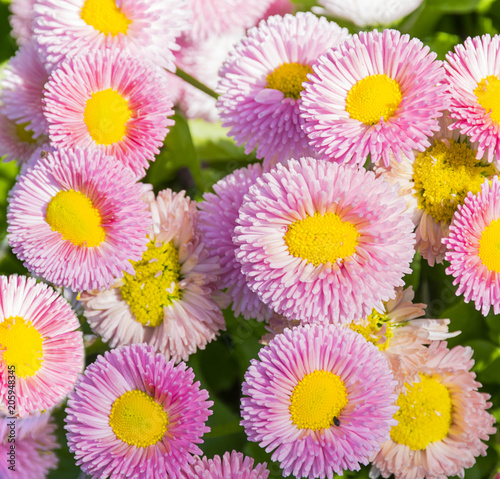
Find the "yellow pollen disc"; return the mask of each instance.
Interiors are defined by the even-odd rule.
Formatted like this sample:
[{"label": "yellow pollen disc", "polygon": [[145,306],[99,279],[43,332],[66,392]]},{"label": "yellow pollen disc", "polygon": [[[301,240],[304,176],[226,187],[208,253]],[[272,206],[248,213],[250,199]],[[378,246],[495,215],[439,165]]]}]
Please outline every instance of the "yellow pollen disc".
[{"label": "yellow pollen disc", "polygon": [[128,102],[121,94],[114,90],[110,89],[106,89],[92,93],[91,98],[87,100],[84,112],[84,121],[92,138],[97,144],[109,145],[123,140],[127,130],[127,123],[133,115],[128,106]]},{"label": "yellow pollen disc", "polygon": [[29,122],[24,122],[26,123],[16,124],[15,123],[16,133],[20,141],[31,144],[35,144],[37,142],[33,137],[33,131],[28,128]]},{"label": "yellow pollen disc", "polygon": [[297,221],[288,226],[288,229],[284,236],[284,240],[291,255],[305,259],[317,266],[323,263],[334,263],[354,254],[356,250],[359,234],[354,226],[350,223],[346,221],[342,221],[338,215],[327,212],[323,217],[319,212],[313,216],[309,216],[302,220]]},{"label": "yellow pollen disc", "polygon": [[365,124],[372,125],[378,123],[382,117],[386,121],[394,114],[400,103],[402,98],[402,94],[398,83],[385,74],[377,74],[368,76],[358,81],[349,91],[346,98],[346,110],[349,114],[351,118],[355,119]]},{"label": "yellow pollen disc", "polygon": [[490,112],[491,119],[499,124],[500,120],[500,80],[495,75],[490,75],[483,79],[479,82],[474,92],[477,98],[478,102],[484,109],[486,113]]},{"label": "yellow pollen disc", "polygon": [[464,143],[438,141],[434,146],[417,155],[413,168],[413,176],[419,208],[425,210],[437,222],[441,221],[450,222],[458,205],[463,203],[468,192],[478,193],[485,178],[495,174],[495,167],[490,164],[484,165],[476,159],[474,151]]},{"label": "yellow pollen disc", "polygon": [[320,370],[317,370],[304,376],[293,389],[290,399],[290,403],[289,410],[291,414],[291,419],[298,429],[304,429],[319,430],[328,428],[334,424],[334,417],[340,416],[339,415],[348,402],[346,389],[343,381],[336,375],[329,371]]},{"label": "yellow pollen disc", "polygon": [[394,335],[393,329],[394,325],[391,324],[388,316],[380,313],[374,309],[373,309],[372,313],[364,320],[348,323],[349,328],[360,334],[368,341],[377,346],[380,351],[387,350],[391,339]]},{"label": "yellow pollen disc", "polygon": [[164,307],[170,306],[173,302],[182,298],[178,285],[181,279],[180,274],[181,269],[178,252],[172,242],[162,244],[158,248],[153,242],[149,242],[148,247],[141,260],[132,263],[134,266],[135,276],[125,272],[123,280],[124,284],[120,289],[122,298],[127,302],[136,320],[146,326],[155,327],[161,324],[164,318]]},{"label": "yellow pollen disc", "polygon": [[500,272],[500,219],[492,221],[483,231],[479,243],[479,249],[478,254],[482,262],[488,270],[498,273]]},{"label": "yellow pollen disc", "polygon": [[430,443],[443,440],[447,435],[452,422],[452,403],[449,390],[435,377],[420,375],[421,383],[406,384],[407,394],[401,393],[398,398],[397,404],[400,408],[393,418],[398,419],[398,425],[391,428],[390,436],[395,442],[406,445],[413,450],[424,450]]},{"label": "yellow pollen disc", "polygon": [[101,216],[98,210],[93,205],[90,199],[82,193],[74,190],[59,191],[51,200],[47,206],[46,213],[46,221],[50,226],[52,230],[61,233],[64,240],[68,240],[77,246],[95,247],[100,245],[105,240],[105,231],[101,224]]},{"label": "yellow pollen disc", "polygon": [[2,362],[8,366],[15,366],[15,373],[17,377],[24,378],[32,376],[41,368],[43,361],[43,338],[30,321],[27,321],[20,317],[9,317],[0,324],[0,351],[3,351]]},{"label": "yellow pollen disc", "polygon": [[309,65],[305,65],[298,63],[284,63],[276,68],[273,72],[269,73],[266,78],[267,82],[267,88],[278,90],[282,92],[287,98],[299,99],[301,91],[303,90],[302,83],[307,81],[307,73],[313,73],[313,69]]},{"label": "yellow pollen disc", "polygon": [[116,5],[115,0],[86,0],[82,8],[80,16],[87,24],[93,27],[98,31],[106,35],[110,34],[115,37],[118,33],[127,34],[128,28],[131,22],[121,11]]},{"label": "yellow pollen disc", "polygon": [[169,421],[167,412],[150,396],[144,392],[139,390],[132,390],[125,393],[116,399],[113,404],[109,418],[109,424],[117,437],[127,444],[143,448],[155,444],[162,439],[165,435]]}]

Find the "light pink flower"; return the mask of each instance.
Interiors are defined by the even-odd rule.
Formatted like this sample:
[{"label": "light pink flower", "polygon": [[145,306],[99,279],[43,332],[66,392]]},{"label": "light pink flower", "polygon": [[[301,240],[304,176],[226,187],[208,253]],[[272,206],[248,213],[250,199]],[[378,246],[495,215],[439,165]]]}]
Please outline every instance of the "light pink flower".
[{"label": "light pink flower", "polygon": [[113,48],[123,53],[127,51],[135,57],[146,58],[163,68],[175,71],[173,51],[179,49],[174,40],[189,26],[190,13],[185,0],[143,0],[139,2],[134,0],[47,0],[36,0],[34,7],[35,16],[34,37],[47,64],[55,65],[70,56],[76,56],[92,51]]},{"label": "light pink flower", "polygon": [[326,321],[335,323],[346,322],[365,316],[395,295],[394,287],[403,285],[402,276],[409,271],[409,266],[414,254],[413,224],[405,211],[405,203],[388,183],[375,177],[373,173],[356,167],[307,158],[290,160],[287,166],[281,165],[259,178],[246,195],[240,210],[234,240],[238,247],[236,258],[241,264],[249,286],[272,309],[288,318],[305,322]]},{"label": "light pink flower", "polygon": [[231,128],[229,133],[239,145],[245,144],[245,152],[249,153],[257,147],[257,158],[264,158],[264,168],[267,169],[277,162],[283,162],[292,157],[315,156],[314,149],[309,146],[307,138],[302,129],[303,120],[299,117],[300,94],[307,79],[307,73],[312,73],[312,68],[319,56],[348,36],[348,31],[323,18],[319,18],[310,13],[299,12],[295,15],[273,16],[248,31],[247,36],[232,51],[221,68],[218,89],[220,96],[217,104],[223,125]]},{"label": "light pink flower", "polygon": [[396,411],[393,376],[384,357],[377,348],[349,329],[331,325],[307,325],[284,331],[259,352],[259,360],[252,360],[243,384],[242,422],[249,440],[256,442],[268,452],[273,451],[272,459],[279,462],[285,476],[332,479],[334,474],[342,474],[342,470],[359,470],[361,464],[367,464],[370,457],[379,450],[380,443],[387,439],[390,427],[397,423],[392,417]]},{"label": "light pink flower", "polygon": [[500,223],[500,181],[496,175],[492,180],[485,180],[478,194],[469,193],[463,205],[459,206],[451,223],[448,237],[442,240],[447,247],[445,258],[451,265],[446,269],[446,273],[455,277],[453,284],[458,284],[456,295],[463,294],[465,302],[474,301],[476,309],[486,316],[492,306],[495,314],[500,314],[500,260],[497,246]]},{"label": "light pink flower", "polygon": [[[76,380],[84,365],[84,351],[81,331],[77,330],[80,325],[77,317],[65,299],[44,283],[36,283],[35,279],[22,276],[13,275],[9,277],[0,276],[0,396],[9,416],[22,416],[52,408],[71,391]],[[9,381],[15,381],[14,386]]]},{"label": "light pink flower", "polygon": [[195,460],[192,454],[203,453],[197,445],[202,442],[201,436],[210,430],[205,424],[211,412],[208,408],[214,403],[208,400],[208,392],[200,387],[200,382],[194,382],[194,372],[183,363],[176,366],[160,354],[155,354],[152,347],[143,344],[127,346],[107,352],[88,367],[80,377],[68,401],[66,423],[68,444],[82,470],[91,476],[118,479],[128,476],[149,479],[182,478],[181,469]]},{"label": "light pink flower", "polygon": [[13,251],[31,272],[59,286],[65,286],[77,291],[107,287],[125,271],[134,272],[130,260],[140,260],[147,243],[146,235],[151,221],[146,204],[142,199],[142,184],[136,183],[130,171],[113,159],[95,151],[77,149],[56,151],[48,154],[22,175],[10,193],[7,216],[8,228],[8,239]]},{"label": "light pink flower", "polygon": [[46,91],[44,99],[44,112],[49,124],[49,136],[52,144],[58,148],[92,148],[115,158],[131,169],[138,178],[142,177],[149,166],[148,160],[153,160],[162,145],[169,128],[175,123],[167,117],[173,114],[172,103],[169,96],[165,73],[150,64],[124,54],[118,50],[93,51],[86,55],[75,57],[63,63],[53,71],[46,85]]},{"label": "light pink flower", "polygon": [[[453,476],[463,477],[464,469],[472,466],[477,456],[486,454],[488,436],[495,433],[494,417],[486,411],[492,405],[488,401],[489,395],[476,391],[482,385],[475,381],[475,374],[469,371],[474,362],[471,358],[474,351],[469,347],[457,346],[449,350],[444,342],[434,342],[428,347],[426,355],[419,368],[420,381],[407,383],[408,391],[402,392],[398,401],[402,408],[394,417],[399,420],[399,425],[391,430],[391,439],[387,440],[373,459],[373,468],[369,477],[375,478],[380,475],[388,479],[393,473],[396,479],[440,479]],[[407,402],[402,400],[412,391],[419,388],[420,382],[430,382],[419,395],[411,397]],[[434,435],[437,430],[443,439],[433,439],[427,436],[430,429]],[[443,425],[439,419],[447,414],[451,415],[449,424]],[[430,408],[432,413],[424,413]]]},{"label": "light pink flower", "polygon": [[414,159],[414,150],[422,151],[430,145],[429,137],[439,129],[438,119],[449,103],[443,83],[445,75],[441,62],[435,61],[436,55],[419,40],[394,30],[362,32],[336,46],[319,58],[305,86],[300,107],[304,128],[312,146],[322,155],[340,162],[353,162],[363,166],[369,154],[373,163],[383,162],[387,167],[393,154],[399,162],[404,154],[410,159]]},{"label": "light pink flower", "polygon": [[[8,417],[0,417],[0,452],[2,459],[0,463],[0,478],[5,479],[46,479],[49,472],[57,467],[58,459],[54,451],[60,447],[55,436],[56,425],[52,422],[49,412],[44,414],[12,419]],[[11,459],[12,445],[14,452]],[[8,469],[11,465],[15,469]]]},{"label": "light pink flower", "polygon": [[461,133],[469,136],[472,142],[478,142],[477,159],[484,157],[490,162],[500,159],[500,135],[499,131],[500,111],[496,105],[488,100],[488,91],[497,91],[499,81],[497,75],[499,66],[500,36],[483,35],[472,38],[467,38],[463,44],[456,45],[453,52],[448,53],[446,57],[447,61],[444,65],[447,73],[446,80],[451,99],[449,110],[451,118],[456,120],[450,128],[459,129]]}]

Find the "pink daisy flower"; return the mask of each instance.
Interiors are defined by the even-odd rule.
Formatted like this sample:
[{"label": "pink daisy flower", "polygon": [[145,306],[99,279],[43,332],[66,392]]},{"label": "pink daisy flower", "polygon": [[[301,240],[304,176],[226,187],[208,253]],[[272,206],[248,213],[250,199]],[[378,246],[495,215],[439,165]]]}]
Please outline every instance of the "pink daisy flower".
[{"label": "pink daisy flower", "polygon": [[483,441],[488,440],[488,436],[495,433],[494,417],[485,410],[492,406],[488,401],[489,395],[476,391],[482,385],[475,381],[475,374],[469,371],[474,362],[471,358],[474,351],[469,347],[457,346],[449,350],[444,342],[434,342],[428,347],[426,355],[419,368],[420,376],[418,382],[407,382],[405,391],[401,392],[397,401],[399,409],[394,418],[398,421],[398,425],[392,427],[389,439],[384,443],[372,462],[374,466],[370,477],[376,478],[380,474],[387,479],[393,473],[396,479],[408,479],[441,478],[455,476],[463,477],[464,469],[472,466],[477,456],[486,454],[487,445]]},{"label": "pink daisy flower", "polygon": [[[0,396],[5,400],[8,416],[25,416],[30,413],[51,408],[60,401],[71,391],[78,375],[83,370],[84,352],[82,334],[78,329],[80,325],[78,319],[64,298],[43,283],[36,283],[35,279],[14,275],[9,277],[0,275]],[[15,396],[11,395],[13,385],[15,389]]]},{"label": "pink daisy flower", "polygon": [[474,301],[476,309],[486,316],[492,306],[495,314],[500,314],[500,256],[498,252],[498,238],[500,234],[500,181],[496,175],[492,180],[485,180],[478,194],[469,193],[465,200],[463,205],[458,207],[451,223],[448,237],[442,240],[447,247],[445,258],[451,265],[446,269],[446,273],[455,277],[453,284],[458,284],[456,295],[463,294],[465,302]]},{"label": "pink daisy flower", "polygon": [[287,14],[292,14],[295,10],[295,4],[289,0],[272,0],[266,11],[264,13],[261,18],[262,19],[266,20],[268,17],[276,15],[284,16]]},{"label": "pink daisy flower", "polygon": [[109,48],[115,48],[120,51],[129,51],[134,57],[147,58],[161,67],[175,71],[173,51],[179,49],[174,40],[189,26],[190,15],[186,0],[144,0],[140,2],[132,0],[36,0],[34,8],[36,16],[34,27],[34,37],[48,63],[55,64],[61,61],[66,57],[84,54],[91,50],[103,50]]},{"label": "pink daisy flower", "polygon": [[8,225],[8,239],[13,251],[31,272],[59,286],[65,286],[77,291],[108,287],[115,278],[123,276],[123,270],[132,274],[133,268],[129,260],[136,261],[140,259],[148,241],[146,235],[151,222],[146,203],[142,199],[142,187],[122,165],[96,151],[78,149],[49,153],[19,178],[18,182],[11,191],[7,215]]},{"label": "pink daisy flower", "polygon": [[393,376],[383,355],[371,344],[349,329],[330,325],[308,325],[285,331],[259,352],[260,361],[252,360],[243,384],[242,413],[242,422],[249,439],[269,451],[274,451],[271,459],[280,462],[284,476],[332,479],[334,474],[342,474],[342,470],[359,470],[361,464],[367,464],[371,456],[378,451],[381,442],[387,439],[390,427],[397,423],[392,417],[396,411]]},{"label": "pink daisy flower", "polygon": [[0,417],[0,452],[2,459],[0,463],[0,478],[5,479],[45,479],[50,471],[57,467],[58,459],[53,451],[61,446],[57,443],[55,432],[56,426],[52,421],[49,413],[19,418]]},{"label": "pink daisy flower", "polygon": [[148,232],[148,246],[141,259],[133,263],[134,274],[125,273],[124,277],[115,281],[109,290],[85,292],[80,297],[90,327],[113,347],[134,343],[147,342],[157,351],[176,361],[185,360],[198,349],[204,349],[207,343],[213,340],[225,326],[224,318],[217,300],[217,281],[221,271],[216,259],[209,258],[203,240],[196,229],[197,213],[196,202],[184,197],[184,192],[174,193],[168,189],[160,192],[155,200],[153,193],[148,194],[147,201],[154,221]]},{"label": "pink daisy flower", "polygon": [[368,341],[374,344],[386,358],[398,384],[399,389],[403,387],[404,382],[417,375],[420,364],[427,353],[427,345],[437,340],[444,340],[459,335],[460,331],[448,332],[449,319],[435,319],[421,318],[425,313],[426,304],[413,302],[415,294],[411,286],[404,289],[400,287],[396,289],[396,297],[384,303],[381,311],[374,310],[366,318],[354,321],[347,326],[363,336]]},{"label": "pink daisy flower", "polygon": [[303,122],[299,115],[303,85],[318,57],[348,36],[348,31],[323,18],[319,18],[312,14],[300,12],[296,15],[272,16],[247,32],[247,36],[234,48],[221,68],[218,89],[220,95],[217,105],[224,126],[230,127],[229,135],[234,137],[238,145],[245,144],[245,152],[249,153],[257,147],[257,156],[264,159],[264,167],[267,168],[277,162],[282,162],[292,157],[315,156],[314,149],[309,146],[307,138],[301,127]]},{"label": "pink daisy flower", "polygon": [[34,43],[31,41],[24,44],[9,61],[3,72],[3,77],[1,83],[1,100],[3,113],[11,120],[18,124],[26,130],[31,130],[33,138],[47,135],[48,123],[44,116],[42,100],[44,88],[49,76],[38,54]]},{"label": "pink daisy flower", "polygon": [[198,44],[214,36],[222,36],[246,29],[252,27],[263,15],[266,10],[272,2],[272,0],[255,0],[251,1],[239,0],[188,0],[192,17],[189,30],[186,32],[186,36],[194,43]]},{"label": "pink daisy flower", "polygon": [[416,245],[422,257],[426,259],[431,266],[443,262],[446,246],[442,241],[448,234],[450,223],[458,205],[463,203],[468,192],[478,193],[485,178],[491,178],[498,173],[497,166],[476,159],[477,144],[471,144],[466,137],[448,129],[450,121],[446,115],[440,119],[441,129],[431,140],[431,146],[424,151],[417,153],[415,160],[410,160],[405,155],[399,163],[393,156],[389,168],[381,165],[375,168],[376,174],[393,184],[398,184],[399,194],[405,198],[416,228]]},{"label": "pink daisy flower", "polygon": [[222,458],[217,454],[213,459],[209,459],[205,456],[197,459],[194,463],[190,465],[186,471],[186,474],[189,479],[221,479],[225,478],[252,479],[266,479],[269,475],[269,471],[266,467],[266,463],[257,464],[254,468],[254,459],[243,455],[243,454],[233,450],[224,454]]},{"label": "pink daisy flower", "polygon": [[262,174],[262,166],[258,163],[239,169],[217,182],[213,187],[215,193],[205,193],[203,201],[199,203],[200,212],[199,217],[199,228],[203,235],[203,239],[211,256],[219,259],[222,271],[219,280],[220,289],[225,289],[232,302],[232,309],[236,315],[242,314],[245,319],[255,318],[260,321],[270,318],[273,313],[259,298],[257,294],[248,287],[245,275],[241,271],[241,264],[236,260],[235,253],[237,247],[233,242],[234,230],[237,225],[238,212],[243,202],[243,198],[249,189]]},{"label": "pink daisy flower", "polygon": [[53,71],[46,85],[46,91],[44,99],[44,112],[49,124],[49,134],[52,144],[58,148],[92,148],[115,158],[132,169],[137,177],[143,177],[149,165],[148,160],[154,160],[173,121],[167,118],[173,111],[165,74],[152,65],[126,55],[118,50],[93,51],[84,56],[75,57],[65,62]]},{"label": "pink daisy flower", "polygon": [[2,107],[0,107],[0,156],[5,156],[3,162],[16,161],[21,165],[27,163],[33,158],[39,158],[44,150],[49,149],[48,137],[43,135],[35,139],[33,136],[34,132],[30,130],[28,125],[21,123],[17,123],[6,116]]},{"label": "pink daisy flower", "polygon": [[387,167],[393,154],[399,162],[404,154],[410,159],[414,158],[414,150],[422,151],[430,145],[428,137],[439,129],[438,119],[449,104],[443,83],[445,75],[441,62],[435,61],[436,55],[419,40],[394,30],[362,32],[340,44],[318,59],[313,72],[305,86],[300,107],[304,130],[308,135],[311,145],[321,154],[341,162],[352,162],[363,165],[370,153],[372,162],[377,163],[381,160]]},{"label": "pink daisy flower", "polygon": [[309,322],[321,320],[332,322],[349,322],[353,319],[367,316],[372,310],[395,295],[394,287],[403,286],[402,276],[410,271],[409,266],[414,254],[413,223],[405,212],[405,203],[388,183],[375,177],[373,173],[356,167],[307,158],[291,160],[259,178],[249,191],[240,209],[234,240],[238,247],[236,258],[241,264],[249,286],[273,310],[289,318]]},{"label": "pink daisy flower", "polygon": [[19,45],[23,45],[31,40],[33,35],[34,19],[34,5],[36,0],[10,0],[9,9],[11,13],[9,17],[9,21],[12,29],[11,33]]},{"label": "pink daisy flower", "polygon": [[68,444],[82,470],[93,477],[108,477],[112,479],[127,477],[138,477],[150,479],[182,478],[181,469],[194,461],[192,454],[203,453],[197,445],[202,442],[201,436],[210,430],[205,424],[211,412],[208,408],[214,403],[208,400],[208,394],[194,379],[193,370],[182,363],[176,366],[160,354],[155,354],[152,347],[142,344],[108,351],[89,366],[80,377],[68,401],[66,424]]},{"label": "pink daisy flower", "polygon": [[498,56],[500,49],[500,36],[485,35],[481,37],[467,38],[463,44],[455,46],[455,53],[447,53],[445,65],[447,75],[446,80],[451,98],[449,109],[451,118],[456,120],[450,128],[459,129],[461,133],[469,136],[472,142],[478,142],[477,155],[478,159],[485,156],[489,162],[500,159],[500,110],[497,105],[496,98],[496,92],[500,81],[498,77]]}]

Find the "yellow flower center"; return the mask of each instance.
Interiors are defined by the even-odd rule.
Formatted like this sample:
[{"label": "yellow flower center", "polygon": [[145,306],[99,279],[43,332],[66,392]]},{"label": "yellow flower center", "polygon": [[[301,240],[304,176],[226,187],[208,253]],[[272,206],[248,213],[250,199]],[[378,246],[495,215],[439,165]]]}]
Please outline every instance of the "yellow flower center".
[{"label": "yellow flower center", "polygon": [[34,144],[38,142],[33,138],[33,133],[34,133],[31,129],[27,128],[29,124],[29,122],[19,124],[15,123],[16,134],[21,142],[29,143],[30,144]]},{"label": "yellow flower center", "polygon": [[498,273],[500,272],[500,219],[492,221],[483,231],[479,243],[479,257],[488,270]]},{"label": "yellow flower center", "polygon": [[120,289],[122,298],[127,302],[137,321],[146,326],[155,327],[161,324],[164,318],[164,307],[168,307],[175,301],[181,299],[181,293],[178,286],[181,269],[178,252],[172,242],[162,244],[157,246],[150,241],[148,247],[141,260],[133,263],[136,275],[124,274],[123,285]]},{"label": "yellow flower center", "polygon": [[343,381],[336,375],[329,371],[320,370],[317,370],[304,376],[293,389],[290,399],[290,403],[289,410],[291,414],[291,419],[298,429],[304,429],[319,430],[328,428],[334,424],[334,420],[341,412],[348,402],[346,389]]},{"label": "yellow flower center", "polygon": [[300,98],[300,94],[303,89],[302,85],[307,79],[307,73],[313,73],[313,69],[309,65],[305,65],[298,63],[284,63],[276,68],[273,72],[269,73],[266,78],[267,82],[267,88],[278,90],[283,92],[284,96],[289,98],[298,99]]},{"label": "yellow flower center", "polygon": [[72,190],[58,192],[47,205],[46,214],[46,221],[50,226],[52,230],[61,233],[64,240],[68,240],[77,246],[95,247],[100,245],[105,240],[105,231],[101,224],[101,216],[98,209],[94,207],[91,201],[87,196],[80,192]]},{"label": "yellow flower center", "polygon": [[433,377],[420,375],[421,379],[420,383],[406,384],[407,394],[401,393],[398,398],[397,404],[400,408],[394,417],[398,420],[398,425],[391,428],[390,436],[395,442],[406,445],[413,450],[423,450],[431,443],[444,439],[447,435],[452,422],[452,403],[449,390],[438,380],[439,376]]},{"label": "yellow flower center", "polygon": [[474,91],[479,104],[483,107],[486,113],[490,112],[491,119],[499,124],[500,118],[500,81],[496,75],[490,75],[480,81]]},{"label": "yellow flower center", "polygon": [[41,367],[43,362],[43,338],[30,321],[25,320],[21,317],[9,317],[0,324],[0,351],[3,351],[2,358],[2,362],[8,366],[14,366],[16,376],[22,378],[33,376]]},{"label": "yellow flower center", "polygon": [[437,221],[450,222],[457,207],[463,203],[468,191],[478,193],[485,178],[495,174],[495,168],[492,164],[484,165],[476,159],[473,150],[464,143],[438,141],[434,146],[417,155],[413,168],[413,176],[419,208],[424,210]]},{"label": "yellow flower center", "polygon": [[338,259],[342,260],[355,253],[359,235],[355,227],[350,223],[346,221],[342,221],[338,215],[327,212],[323,217],[319,212],[313,216],[309,216],[302,220],[297,221],[288,226],[288,229],[284,236],[284,240],[291,255],[305,259],[317,266],[323,263],[335,263]]},{"label": "yellow flower center", "polygon": [[394,114],[400,103],[402,98],[402,94],[398,83],[385,74],[377,74],[368,76],[358,81],[349,91],[346,98],[346,111],[349,113],[350,117],[368,125],[378,124],[381,118],[386,121]]},{"label": "yellow flower center", "polygon": [[128,28],[131,22],[121,11],[116,5],[115,0],[86,0],[82,8],[80,16],[87,24],[93,27],[98,31],[106,35],[110,34],[115,37],[118,33],[127,34]]},{"label": "yellow flower center", "polygon": [[150,396],[144,392],[139,390],[132,390],[123,394],[114,401],[109,418],[109,424],[117,437],[127,444],[144,448],[157,443],[165,436],[169,422],[168,413]]},{"label": "yellow flower center", "polygon": [[368,341],[377,346],[379,350],[383,351],[388,349],[391,339],[394,335],[393,329],[394,325],[391,324],[388,316],[380,313],[374,309],[373,309],[372,313],[364,320],[357,322],[352,322],[347,326],[351,329],[360,334]]},{"label": "yellow flower center", "polygon": [[133,115],[128,106],[128,102],[121,94],[114,90],[110,89],[106,89],[92,93],[91,98],[87,100],[84,112],[84,121],[93,140],[98,144],[109,145],[121,141],[125,136],[127,129],[127,123]]}]

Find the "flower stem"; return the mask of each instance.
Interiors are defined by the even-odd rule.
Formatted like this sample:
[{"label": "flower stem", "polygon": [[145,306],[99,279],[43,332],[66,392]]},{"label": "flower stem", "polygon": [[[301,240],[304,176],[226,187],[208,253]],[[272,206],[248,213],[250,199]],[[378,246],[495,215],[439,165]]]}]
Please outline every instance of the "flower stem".
[{"label": "flower stem", "polygon": [[175,74],[182,79],[196,88],[214,98],[217,99],[219,95],[214,91],[181,69],[177,67]]}]

